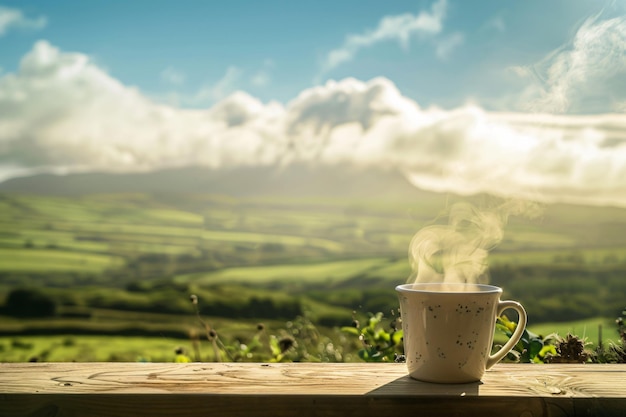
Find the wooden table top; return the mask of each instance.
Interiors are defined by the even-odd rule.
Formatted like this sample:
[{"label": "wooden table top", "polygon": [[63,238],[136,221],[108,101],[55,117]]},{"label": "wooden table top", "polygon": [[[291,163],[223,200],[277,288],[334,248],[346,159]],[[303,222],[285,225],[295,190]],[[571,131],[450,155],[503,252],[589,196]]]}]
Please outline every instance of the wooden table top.
[{"label": "wooden table top", "polygon": [[498,364],[488,371],[481,382],[468,384],[432,384],[411,380],[404,364],[375,364],[355,363],[331,364],[301,363],[279,364],[243,363],[29,363],[10,364],[0,364],[0,416],[243,416],[380,416],[408,414],[412,415],[551,416],[571,415],[626,416],[626,365],[586,364],[582,365]]}]

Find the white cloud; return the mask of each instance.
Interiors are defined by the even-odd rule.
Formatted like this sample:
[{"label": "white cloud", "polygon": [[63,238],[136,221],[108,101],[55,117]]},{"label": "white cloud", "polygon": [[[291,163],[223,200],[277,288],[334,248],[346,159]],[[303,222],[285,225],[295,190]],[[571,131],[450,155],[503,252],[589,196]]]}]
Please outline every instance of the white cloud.
[{"label": "white cloud", "polygon": [[411,37],[417,34],[422,35],[434,35],[440,33],[442,29],[442,21],[445,16],[447,5],[446,0],[437,0],[432,5],[430,11],[423,11],[416,15],[409,13],[384,17],[380,20],[376,29],[360,34],[354,34],[347,36],[343,44],[339,47],[329,52],[322,64],[322,72],[325,73],[338,66],[353,59],[359,50],[384,41],[398,41],[403,48],[408,48]]},{"label": "white cloud", "polygon": [[446,59],[449,57],[453,50],[457,48],[463,44],[465,39],[463,33],[456,32],[436,41],[436,54],[438,58],[442,59]]},{"label": "white cloud", "polygon": [[177,85],[182,85],[185,81],[185,75],[183,72],[176,69],[172,67],[168,67],[161,72],[161,79],[166,82],[170,84]]},{"label": "white cloud", "polygon": [[626,94],[626,17],[622,16],[608,19],[601,19],[599,15],[587,20],[578,30],[570,43],[552,52],[539,62],[527,67],[519,67],[515,70],[521,75],[532,73],[534,82],[528,87],[522,96],[520,107],[528,110],[558,113],[592,113],[619,111],[619,103]]},{"label": "white cloud", "polygon": [[190,102],[197,105],[202,104],[209,104],[222,99],[237,90],[237,86],[243,73],[241,69],[235,66],[229,66],[222,78],[213,84],[204,86],[191,98]]},{"label": "white cloud", "polygon": [[464,193],[484,192],[549,201],[562,201],[626,206],[626,114],[608,114],[583,116],[519,113],[490,113],[476,106],[468,106],[449,111],[422,108],[405,96],[388,79],[380,78],[365,82],[354,79],[334,81],[304,91],[287,104],[263,103],[242,91],[230,94],[208,109],[183,109],[154,103],[133,88],[124,85],[101,70],[85,54],[61,52],[46,42],[38,42],[23,59],[18,71],[0,77],[0,170],[54,170],[64,172],[93,170],[124,171],[149,170],[194,164],[215,168],[248,165],[273,165],[301,161],[313,161],[321,165],[335,163],[402,170],[416,186],[431,190]]},{"label": "white cloud", "polygon": [[14,28],[21,29],[41,29],[47,25],[47,17],[41,16],[34,18],[26,17],[21,10],[0,6],[0,36],[4,36],[10,30]]}]

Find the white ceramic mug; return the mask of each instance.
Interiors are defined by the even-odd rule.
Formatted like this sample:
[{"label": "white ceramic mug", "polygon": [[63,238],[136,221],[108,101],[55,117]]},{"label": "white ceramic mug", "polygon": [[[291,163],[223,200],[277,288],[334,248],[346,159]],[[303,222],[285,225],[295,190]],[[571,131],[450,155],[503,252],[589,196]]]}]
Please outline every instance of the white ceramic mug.
[{"label": "white ceramic mug", "polygon": [[[480,381],[485,371],[504,358],[509,351],[518,343],[525,329],[527,316],[521,304],[515,301],[500,301],[502,289],[491,285],[473,284],[456,284],[427,283],[400,285],[396,287],[400,304],[406,362],[410,376],[415,379],[428,382],[447,383],[464,383]],[[512,309],[518,312],[519,320],[518,325],[510,339],[499,351],[491,355],[492,345],[497,317],[506,309]]]}]

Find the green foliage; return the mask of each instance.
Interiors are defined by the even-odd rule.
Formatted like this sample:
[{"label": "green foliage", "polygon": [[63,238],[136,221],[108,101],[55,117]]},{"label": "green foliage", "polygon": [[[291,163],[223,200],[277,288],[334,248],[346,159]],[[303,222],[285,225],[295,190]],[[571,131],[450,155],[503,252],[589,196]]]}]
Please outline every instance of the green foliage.
[{"label": "green foliage", "polygon": [[[519,342],[518,342],[509,356],[513,356],[518,361],[524,363],[536,362],[537,363],[543,362],[544,356],[552,351],[551,345],[544,345],[544,338],[525,329]],[[507,315],[503,315],[497,318],[496,328],[510,338],[514,332],[518,324],[508,319]]]},{"label": "green foliage", "polygon": [[[551,334],[546,337],[536,334],[525,329],[520,340],[508,356],[513,361],[524,363],[555,363],[559,362],[576,363],[585,363],[592,355],[585,349],[586,343],[576,336],[569,334],[564,339],[555,334]],[[517,323],[510,320],[504,315],[497,319],[497,329],[510,338],[517,327]]]},{"label": "green foliage", "polygon": [[361,326],[357,320],[354,320],[353,326],[346,326],[342,328],[342,331],[350,335],[357,337],[362,347],[358,351],[358,357],[364,361],[369,362],[394,362],[398,355],[403,355],[403,349],[402,330],[396,327],[398,323],[395,319],[389,323],[384,321],[383,313],[379,312],[375,314],[369,314],[365,325]]},{"label": "green foliage", "polygon": [[[592,350],[587,347],[591,344],[585,339],[569,333],[564,337],[554,334],[544,337],[525,330],[521,339],[509,356],[513,360],[525,363],[531,362],[538,363],[584,363],[588,362],[605,363],[626,363],[626,340],[623,316],[626,315],[626,309],[615,321],[620,338],[617,343],[609,343],[608,348],[601,342]],[[518,324],[503,316],[498,318],[497,329],[510,338]]]},{"label": "green foliage", "polygon": [[24,318],[43,317],[50,317],[55,315],[57,307],[55,301],[41,291],[36,289],[18,288],[9,292],[5,302],[5,306],[4,310],[7,315]]},{"label": "green foliage", "polygon": [[[224,340],[214,328],[201,316],[200,299],[194,294],[190,296],[191,303],[196,307],[196,316],[205,336],[206,341],[210,343],[212,350],[212,361],[252,362],[344,362],[344,348],[322,333],[312,321],[306,315],[299,315],[292,320],[286,322],[284,327],[273,333],[269,332],[264,324],[260,323],[256,326],[257,332],[247,341],[240,337],[233,340]],[[193,343],[197,361],[203,359],[200,352],[200,339],[192,332]]]}]

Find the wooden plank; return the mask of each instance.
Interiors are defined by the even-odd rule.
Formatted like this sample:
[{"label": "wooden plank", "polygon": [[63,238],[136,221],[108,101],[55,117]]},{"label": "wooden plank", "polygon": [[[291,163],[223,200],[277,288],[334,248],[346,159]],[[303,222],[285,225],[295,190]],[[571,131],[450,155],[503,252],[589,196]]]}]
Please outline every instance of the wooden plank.
[{"label": "wooden plank", "polygon": [[189,364],[155,363],[31,363],[25,364],[0,364],[0,416],[222,416],[374,416],[378,417],[400,413],[428,415],[559,416],[575,415],[596,416],[626,416],[626,365],[555,365],[499,364],[485,374],[482,383],[446,385],[424,383],[410,379],[403,364],[321,364],[195,363]]}]

